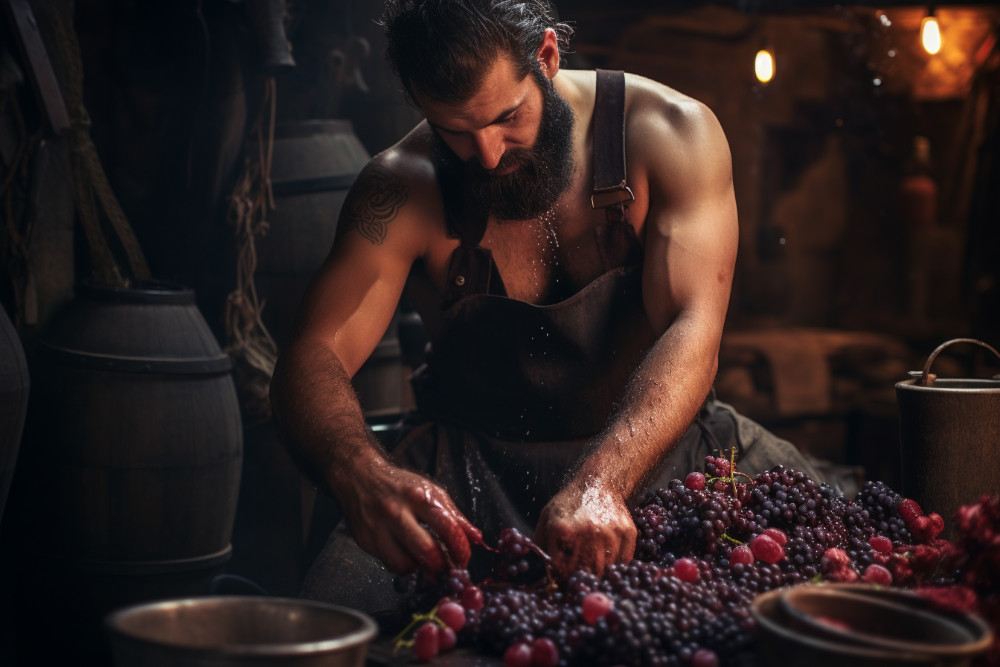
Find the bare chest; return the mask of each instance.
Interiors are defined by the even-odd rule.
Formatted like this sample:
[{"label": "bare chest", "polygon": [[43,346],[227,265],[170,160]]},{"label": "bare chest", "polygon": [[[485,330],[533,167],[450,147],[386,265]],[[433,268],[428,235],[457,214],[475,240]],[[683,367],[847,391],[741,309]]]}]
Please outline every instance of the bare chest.
[{"label": "bare chest", "polygon": [[532,220],[498,223],[488,228],[480,245],[490,250],[502,278],[509,297],[531,303],[542,305],[558,302],[573,294],[600,274],[604,270],[593,230],[601,223],[600,219],[591,220],[586,213],[554,210]]}]

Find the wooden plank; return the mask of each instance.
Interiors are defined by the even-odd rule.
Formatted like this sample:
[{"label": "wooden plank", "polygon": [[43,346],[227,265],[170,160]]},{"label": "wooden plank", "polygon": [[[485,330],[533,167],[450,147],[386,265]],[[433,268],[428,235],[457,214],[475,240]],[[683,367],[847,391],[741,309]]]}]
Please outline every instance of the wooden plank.
[{"label": "wooden plank", "polygon": [[4,0],[4,7],[14,31],[21,54],[28,66],[32,83],[44,113],[49,129],[57,136],[70,128],[70,121],[61,90],[43,41],[34,15],[28,0]]}]

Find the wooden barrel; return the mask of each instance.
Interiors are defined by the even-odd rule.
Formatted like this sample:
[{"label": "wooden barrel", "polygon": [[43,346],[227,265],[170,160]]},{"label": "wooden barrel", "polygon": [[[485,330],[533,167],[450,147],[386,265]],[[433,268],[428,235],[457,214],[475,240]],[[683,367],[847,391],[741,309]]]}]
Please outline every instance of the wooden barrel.
[{"label": "wooden barrel", "polygon": [[370,157],[347,120],[331,119],[280,123],[276,126],[271,168],[271,184],[276,206],[267,217],[269,226],[266,234],[256,241],[257,263],[255,282],[259,295],[266,301],[262,315],[263,322],[280,346],[287,342],[297,308],[310,281],[325,259],[334,241],[339,214],[349,189]]},{"label": "wooden barrel", "polygon": [[105,613],[123,604],[176,595],[205,594],[211,577],[221,572],[229,558],[242,464],[242,422],[230,364],[196,305],[193,291],[161,283],[145,283],[126,290],[79,286],[75,299],[55,317],[39,341],[27,425],[10,508],[23,517],[16,523],[28,565],[42,570],[28,585],[27,596],[50,614],[56,608],[66,629],[76,625],[89,638]]},{"label": "wooden barrel", "polygon": [[2,518],[20,446],[28,403],[30,382],[28,368],[20,338],[4,310],[0,307],[0,520]]},{"label": "wooden barrel", "polygon": [[[348,191],[370,157],[353,130],[351,122],[341,119],[323,119],[281,123],[276,126],[271,168],[271,182],[276,208],[268,214],[268,232],[256,241],[257,261],[255,283],[259,296],[265,301],[261,319],[281,348],[288,342],[296,312],[310,282],[329,253],[335,238],[338,218]],[[396,317],[369,360],[356,374],[354,382],[366,417],[377,420],[402,412],[404,378]]]}]

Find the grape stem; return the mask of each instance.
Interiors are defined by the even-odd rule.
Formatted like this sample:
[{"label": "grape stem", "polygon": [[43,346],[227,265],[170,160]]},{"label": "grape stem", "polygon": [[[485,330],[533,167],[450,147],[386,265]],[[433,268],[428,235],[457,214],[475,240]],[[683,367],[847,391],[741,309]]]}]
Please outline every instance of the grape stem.
[{"label": "grape stem", "polygon": [[706,483],[713,483],[719,481],[732,484],[733,496],[737,496],[736,476],[738,475],[744,478],[752,484],[755,484],[754,479],[745,473],[736,470],[735,455],[736,448],[734,446],[730,451],[729,464],[730,462],[730,474],[727,476],[710,476],[706,478]]},{"label": "grape stem", "polygon": [[436,604],[428,613],[424,614],[416,613],[412,614],[411,619],[404,629],[393,638],[391,642],[393,649],[393,653],[395,656],[402,647],[411,647],[414,643],[413,639],[404,638],[419,624],[426,621],[432,621],[441,627],[445,627],[445,622],[436,615],[437,608]]},{"label": "grape stem", "polygon": [[721,534],[721,538],[734,544],[740,546],[744,545],[744,543],[728,535],[728,534],[724,532]]}]

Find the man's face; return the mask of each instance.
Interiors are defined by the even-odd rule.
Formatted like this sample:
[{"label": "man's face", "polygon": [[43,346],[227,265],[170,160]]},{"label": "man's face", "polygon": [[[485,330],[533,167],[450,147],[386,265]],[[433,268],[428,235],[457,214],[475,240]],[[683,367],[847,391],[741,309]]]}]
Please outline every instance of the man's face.
[{"label": "man's face", "polygon": [[538,70],[518,81],[509,60],[500,59],[477,94],[470,101],[456,105],[424,102],[421,107],[435,131],[433,135],[434,158],[443,182],[454,184],[447,196],[464,196],[467,210],[484,211],[498,220],[521,220],[536,217],[550,209],[570,184],[573,171],[573,112],[567,101],[558,94],[551,81]]}]

